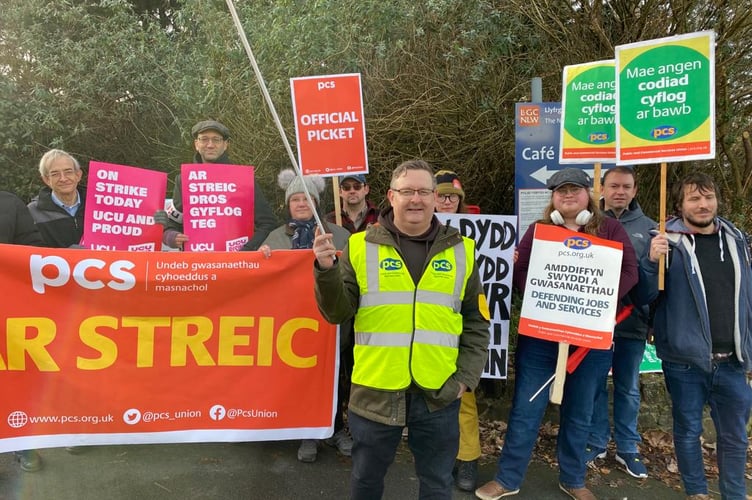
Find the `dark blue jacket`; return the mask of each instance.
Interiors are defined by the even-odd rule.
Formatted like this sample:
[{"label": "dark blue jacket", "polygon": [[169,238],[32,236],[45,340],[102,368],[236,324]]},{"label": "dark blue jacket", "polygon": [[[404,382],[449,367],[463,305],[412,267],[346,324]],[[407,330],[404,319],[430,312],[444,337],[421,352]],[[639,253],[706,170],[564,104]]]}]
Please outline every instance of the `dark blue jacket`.
[{"label": "dark blue jacket", "polygon": [[[686,227],[681,218],[667,221],[666,232],[669,243],[669,266],[665,273],[664,291],[658,292],[658,264],[650,261],[647,252],[641,256],[639,294],[642,301],[657,301],[654,322],[656,353],[662,360],[693,365],[707,372],[712,371],[712,339],[701,271],[693,250],[693,238],[690,230]],[[734,300],[737,325],[734,336],[735,352],[746,371],[752,370],[752,271],[749,254],[744,235],[727,220],[717,217],[717,225],[721,233],[722,245],[721,251],[732,260],[738,284],[735,290],[729,290],[729,300]]]},{"label": "dark blue jacket", "polygon": [[71,216],[67,211],[55,203],[52,198],[52,190],[46,186],[40,190],[39,195],[27,206],[45,242],[45,246],[57,248],[66,248],[79,244],[83,235],[86,194],[86,190],[78,186],[80,203],[75,216]]},{"label": "dark blue jacket", "polygon": [[[612,210],[605,210],[604,214],[619,221],[625,229],[634,248],[638,261],[647,252],[651,238],[650,231],[657,228],[657,223],[645,215],[637,201],[633,199],[626,211],[622,212],[621,217],[617,217]],[[649,307],[645,305],[640,306],[636,304],[630,316],[615,326],[614,337],[646,340],[649,328]],[[622,299],[623,304],[635,304],[632,292]]]}]

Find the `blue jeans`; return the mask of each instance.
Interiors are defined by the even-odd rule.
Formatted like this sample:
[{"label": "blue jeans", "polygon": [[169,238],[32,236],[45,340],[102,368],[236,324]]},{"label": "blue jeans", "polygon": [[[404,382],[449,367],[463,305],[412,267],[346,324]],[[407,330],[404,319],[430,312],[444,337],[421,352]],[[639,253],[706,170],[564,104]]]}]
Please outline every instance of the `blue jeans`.
[{"label": "blue jeans", "polygon": [[[614,394],[613,411],[614,438],[616,445],[617,452],[626,453],[638,453],[637,446],[641,441],[637,426],[640,404],[639,369],[645,348],[645,340],[626,338],[615,338],[612,365]],[[611,437],[609,418],[607,377],[605,377],[596,397],[592,425],[592,431],[587,443],[592,447],[605,449]]]},{"label": "blue jeans", "polygon": [[[540,425],[548,403],[548,391],[543,391],[530,403],[529,398],[554,374],[558,353],[558,343],[551,342],[521,335],[518,339],[515,361],[515,391],[504,444],[499,460],[495,480],[508,489],[518,489],[523,481],[539,431]],[[584,459],[584,454],[590,429],[594,401],[599,384],[610,368],[612,354],[610,350],[590,350],[573,374],[567,375],[560,413],[560,428],[557,443],[557,452],[560,470],[559,481],[567,487],[578,488],[585,486],[586,465]]]},{"label": "blue jeans", "polygon": [[727,361],[714,363],[712,372],[705,372],[692,365],[663,361],[662,365],[666,384],[672,403],[673,429],[674,446],[680,473],[687,495],[708,493],[704,470],[701,443],[703,410],[706,403],[710,405],[710,412],[717,434],[717,463],[719,470],[719,489],[724,500],[746,500],[745,469],[748,441],[746,429],[752,403],[752,389],[747,383],[744,371],[736,358]]},{"label": "blue jeans", "polygon": [[[423,396],[416,393],[407,395],[407,424],[409,428],[408,445],[414,455],[416,472],[419,480],[419,499],[451,500],[453,488],[452,472],[459,445],[459,428],[458,424],[460,400],[458,399],[446,407],[430,413]],[[402,427],[383,424],[368,419],[349,411],[348,421],[353,440],[352,457],[351,496],[352,500],[381,499],[383,495],[384,479],[388,468],[394,460],[396,451],[402,437]]]}]

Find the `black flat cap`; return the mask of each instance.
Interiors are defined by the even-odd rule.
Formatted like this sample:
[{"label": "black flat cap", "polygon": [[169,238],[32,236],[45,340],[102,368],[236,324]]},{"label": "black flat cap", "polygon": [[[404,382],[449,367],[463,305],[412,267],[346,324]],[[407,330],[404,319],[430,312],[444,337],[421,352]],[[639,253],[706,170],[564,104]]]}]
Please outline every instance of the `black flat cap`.
[{"label": "black flat cap", "polygon": [[217,121],[213,120],[207,120],[199,122],[192,127],[191,133],[195,140],[199,134],[208,130],[213,130],[217,132],[222,135],[225,140],[229,139],[230,135],[229,129],[221,123]]},{"label": "black flat cap", "polygon": [[589,189],[591,181],[589,176],[583,171],[579,169],[571,167],[558,171],[547,180],[547,188],[552,191],[565,184],[574,184]]}]

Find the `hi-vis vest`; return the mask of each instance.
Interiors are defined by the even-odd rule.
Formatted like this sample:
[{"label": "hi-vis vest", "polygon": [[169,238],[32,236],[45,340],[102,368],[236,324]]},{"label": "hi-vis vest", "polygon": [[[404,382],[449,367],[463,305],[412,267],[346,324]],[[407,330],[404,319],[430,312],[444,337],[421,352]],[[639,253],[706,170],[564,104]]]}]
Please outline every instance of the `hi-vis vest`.
[{"label": "hi-vis vest", "polygon": [[353,234],[349,240],[349,256],[360,288],[360,301],[354,324],[355,335],[353,383],[377,389],[398,390],[407,388],[413,379],[423,389],[439,389],[455,370],[463,321],[460,311],[469,275],[474,259],[474,241],[463,237],[463,243],[444,250],[431,258],[416,288],[405,263],[394,247],[365,242],[365,232]]}]

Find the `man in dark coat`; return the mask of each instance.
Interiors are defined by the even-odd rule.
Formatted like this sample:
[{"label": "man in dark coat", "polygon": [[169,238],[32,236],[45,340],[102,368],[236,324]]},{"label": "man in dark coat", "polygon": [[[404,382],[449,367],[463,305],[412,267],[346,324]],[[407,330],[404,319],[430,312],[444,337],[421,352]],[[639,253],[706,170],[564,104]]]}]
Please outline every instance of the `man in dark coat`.
[{"label": "man in dark coat", "polygon": [[28,209],[21,199],[14,194],[6,191],[0,191],[0,243],[36,246],[44,246],[44,241],[41,236]]},{"label": "man in dark coat", "polygon": [[[227,151],[230,137],[229,129],[219,122],[212,120],[198,122],[192,129],[195,150],[194,163],[231,164]],[[261,244],[266,238],[279,224],[261,189],[256,186],[254,194],[254,232],[242,250],[257,250]],[[180,173],[175,179],[172,203],[167,212],[167,219],[163,239],[163,243],[172,248],[182,248],[188,237],[183,232],[183,213],[182,186]],[[161,222],[159,214],[155,218]]]},{"label": "man in dark coat", "polygon": [[[35,246],[45,246],[44,242],[27,207],[22,200],[10,192],[0,191],[0,243]],[[15,451],[16,460],[20,463],[21,469],[27,472],[34,472],[40,470],[42,466],[41,456],[34,450]]]}]

